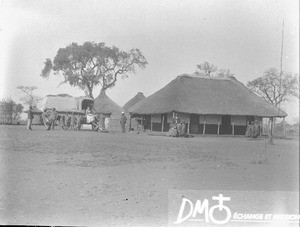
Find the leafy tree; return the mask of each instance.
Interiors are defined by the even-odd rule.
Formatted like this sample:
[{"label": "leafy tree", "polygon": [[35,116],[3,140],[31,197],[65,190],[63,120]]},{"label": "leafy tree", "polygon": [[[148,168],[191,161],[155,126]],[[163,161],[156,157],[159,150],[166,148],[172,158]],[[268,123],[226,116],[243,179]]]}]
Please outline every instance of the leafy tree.
[{"label": "leafy tree", "polygon": [[21,90],[22,93],[24,93],[24,96],[20,98],[20,102],[21,101],[26,105],[33,106],[37,106],[37,105],[41,100],[42,98],[34,94],[34,91],[38,88],[34,86],[18,86],[17,89]]},{"label": "leafy tree", "polygon": [[282,103],[288,101],[291,96],[299,97],[298,76],[297,74],[293,75],[290,73],[283,72],[280,79],[280,73],[274,68],[270,68],[266,70],[262,76],[258,78],[248,82],[247,85],[252,91],[277,107]]},{"label": "leafy tree", "polygon": [[227,70],[223,69],[219,69],[221,70],[218,70],[218,72],[217,76],[220,77],[224,78],[229,77],[233,77],[234,75],[235,74],[231,73],[229,69]]},{"label": "leafy tree", "polygon": [[1,122],[4,123],[12,123],[13,120],[17,120],[16,121],[20,120],[20,116],[24,108],[22,105],[23,104],[16,104],[13,100],[9,99],[5,100],[6,99],[2,99],[0,102],[0,110]]},{"label": "leafy tree", "polygon": [[205,62],[201,64],[196,66],[197,68],[195,72],[196,75],[203,76],[212,77],[216,74],[218,70],[217,67],[212,64],[208,63],[209,62]]},{"label": "leafy tree", "polygon": [[60,84],[67,83],[74,87],[78,87],[83,90],[84,90],[87,95],[93,98],[93,94],[92,93],[94,88],[99,85],[101,86],[101,92],[105,92],[109,88],[114,87],[119,76],[126,78],[130,73],[134,73],[137,67],[143,68],[147,65],[147,61],[140,50],[135,48],[132,49],[128,52],[123,51],[116,47],[109,47],[102,43],[86,42],[81,45],[73,43],[64,48],[60,48],[54,58],[53,63],[50,59],[46,59],[44,68],[41,73],[42,78],[48,78],[50,74],[51,70],[53,70],[55,75],[63,76],[64,80]]},{"label": "leafy tree", "polygon": [[19,103],[19,104],[14,103],[12,115],[12,119],[18,121],[20,120],[20,116],[23,111],[24,108],[22,104]]},{"label": "leafy tree", "polygon": [[209,63],[209,62],[205,62],[196,66],[197,68],[195,72],[194,73],[195,75],[209,77],[222,77],[222,78],[234,76],[234,74],[230,73],[230,70],[223,69],[219,69],[214,65]]}]

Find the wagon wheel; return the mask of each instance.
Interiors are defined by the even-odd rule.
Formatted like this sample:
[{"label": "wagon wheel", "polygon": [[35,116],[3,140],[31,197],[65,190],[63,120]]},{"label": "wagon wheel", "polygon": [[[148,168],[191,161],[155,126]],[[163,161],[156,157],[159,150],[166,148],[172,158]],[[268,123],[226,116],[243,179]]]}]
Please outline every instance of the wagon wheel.
[{"label": "wagon wheel", "polygon": [[94,131],[98,131],[99,128],[97,124],[96,126],[96,123],[92,122],[92,130]]},{"label": "wagon wheel", "polygon": [[47,117],[45,113],[43,113],[42,116],[43,122],[45,126],[48,126],[48,121],[49,123],[48,115]]}]

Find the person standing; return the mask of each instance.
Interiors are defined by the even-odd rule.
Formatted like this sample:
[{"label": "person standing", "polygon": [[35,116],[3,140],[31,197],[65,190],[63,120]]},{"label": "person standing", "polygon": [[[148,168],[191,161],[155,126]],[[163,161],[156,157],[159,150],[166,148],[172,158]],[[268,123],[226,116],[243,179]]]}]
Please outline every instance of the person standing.
[{"label": "person standing", "polygon": [[32,121],[34,117],[33,111],[32,110],[32,106],[29,106],[28,114],[27,129],[28,130],[32,130],[31,125],[32,127]]},{"label": "person standing", "polygon": [[121,126],[122,130],[122,133],[125,133],[125,126],[127,119],[127,117],[125,115],[123,111],[122,112],[122,113],[120,121]]}]

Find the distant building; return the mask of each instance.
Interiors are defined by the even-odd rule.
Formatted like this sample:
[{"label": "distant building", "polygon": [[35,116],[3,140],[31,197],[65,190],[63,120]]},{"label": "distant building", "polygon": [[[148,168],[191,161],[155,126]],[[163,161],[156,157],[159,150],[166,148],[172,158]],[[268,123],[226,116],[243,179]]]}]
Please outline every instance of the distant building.
[{"label": "distant building", "polygon": [[[32,123],[32,124],[37,125],[43,124],[42,113],[44,112],[42,111],[35,106],[32,107],[32,111],[34,115],[34,117]],[[25,111],[23,112],[27,114],[28,114],[28,110],[27,110]]]}]

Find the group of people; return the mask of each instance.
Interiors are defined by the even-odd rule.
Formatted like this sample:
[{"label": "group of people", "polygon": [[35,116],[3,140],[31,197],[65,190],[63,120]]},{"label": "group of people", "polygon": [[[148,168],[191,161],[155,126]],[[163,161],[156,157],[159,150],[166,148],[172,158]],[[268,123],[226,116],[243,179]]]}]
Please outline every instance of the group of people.
[{"label": "group of people", "polygon": [[177,137],[181,137],[185,135],[186,134],[185,130],[186,132],[186,126],[184,122],[180,122],[180,117],[179,119],[178,114],[175,114],[170,125],[169,134],[169,136]]},{"label": "group of people", "polygon": [[74,113],[70,114],[66,113],[67,114],[62,114],[58,115],[57,121],[59,122],[60,127],[64,130],[80,130],[81,126],[81,115],[77,114],[76,116]]},{"label": "group of people", "polygon": [[260,130],[261,130],[259,125],[257,121],[253,122],[252,120],[252,122],[247,124],[246,135],[244,136],[254,139],[258,138],[261,133],[260,134]]},{"label": "group of people", "polygon": [[[47,127],[46,131],[47,130],[53,129],[54,130],[56,122],[60,123],[58,125],[64,130],[78,130],[81,128],[82,120],[82,116],[79,114],[73,114],[75,113],[67,114],[69,113],[63,114],[58,114],[55,108],[50,109],[46,110],[42,113],[42,116],[44,123]],[[105,125],[105,116],[101,111],[101,114],[96,117],[93,112],[88,106],[85,112],[86,112],[86,123],[91,124],[95,127],[101,132],[107,132]],[[33,110],[32,106],[30,106],[28,112],[28,117],[27,128],[28,130],[32,130],[32,123],[34,116]],[[127,117],[126,117],[124,112],[122,112],[120,120],[121,130],[122,128],[122,133],[125,133],[125,126],[127,121]]]}]

